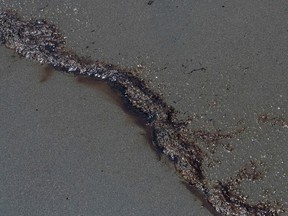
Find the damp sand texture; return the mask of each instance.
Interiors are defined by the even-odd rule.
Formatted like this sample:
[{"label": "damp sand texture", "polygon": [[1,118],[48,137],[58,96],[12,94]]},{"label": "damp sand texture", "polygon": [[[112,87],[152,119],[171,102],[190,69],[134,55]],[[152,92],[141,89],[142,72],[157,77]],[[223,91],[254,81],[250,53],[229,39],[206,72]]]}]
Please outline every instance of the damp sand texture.
[{"label": "damp sand texture", "polygon": [[[185,120],[178,119],[177,113],[173,107],[166,104],[162,97],[149,88],[145,81],[132,71],[122,69],[109,63],[101,62],[89,62],[73,53],[65,48],[65,40],[55,27],[43,20],[37,20],[25,21],[18,19],[17,15],[9,12],[2,12],[3,28],[1,37],[2,42],[9,48],[13,49],[22,56],[39,61],[50,65],[57,70],[78,76],[82,76],[100,80],[106,83],[121,94],[125,105],[139,116],[145,123],[154,146],[161,153],[167,156],[174,164],[177,171],[183,178],[196,192],[201,194],[212,206],[215,210],[222,214],[228,214],[241,215],[245,214],[252,215],[276,215],[284,210],[280,204],[272,202],[266,201],[251,203],[244,194],[241,193],[240,188],[242,181],[249,180],[253,182],[259,180],[263,177],[261,170],[262,162],[253,159],[244,164],[240,169],[231,176],[225,180],[215,180],[208,178],[205,168],[215,162],[210,156],[214,151],[213,147],[218,145],[229,151],[233,150],[229,144],[224,140],[231,140],[241,135],[246,129],[245,125],[239,125],[234,130],[227,132],[223,132],[220,130],[211,131],[203,129],[195,129],[189,127],[193,119],[189,118]],[[276,125],[280,128],[286,128],[286,122],[285,118],[275,117],[271,117],[267,115],[260,115],[257,119],[259,124],[266,123]],[[202,142],[208,145],[208,151],[203,150]],[[197,72],[197,69],[193,69],[191,73]]]}]

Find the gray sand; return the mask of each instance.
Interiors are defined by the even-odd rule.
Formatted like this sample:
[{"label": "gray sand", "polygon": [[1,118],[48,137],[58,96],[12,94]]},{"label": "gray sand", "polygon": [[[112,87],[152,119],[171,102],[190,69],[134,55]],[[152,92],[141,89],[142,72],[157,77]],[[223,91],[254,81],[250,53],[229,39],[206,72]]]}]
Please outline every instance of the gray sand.
[{"label": "gray sand", "polygon": [[[0,7],[16,9],[22,16],[45,18],[56,24],[67,38],[68,44],[77,54],[118,64],[124,67],[145,67],[138,72],[150,82],[151,87],[162,94],[166,101],[180,111],[183,117],[193,116],[192,128],[205,128],[213,131],[217,129],[228,132],[242,127],[246,128],[245,133],[231,141],[234,149],[230,154],[220,147],[214,157],[222,163],[206,171],[214,179],[222,179],[232,175],[247,161],[256,159],[265,162],[265,178],[260,182],[243,184],[243,190],[255,201],[262,199],[278,200],[287,205],[288,181],[287,154],[288,126],[270,122],[263,124],[256,119],[263,114],[288,121],[288,64],[287,1],[272,2],[267,0],[259,2],[243,1],[224,2],[196,1],[154,1],[150,6],[147,2],[123,1],[108,1],[102,2],[88,1],[46,1],[27,1],[1,0]],[[143,136],[144,131],[133,124],[120,108],[96,90],[76,83],[74,78],[57,73],[44,83],[39,82],[42,68],[36,63],[13,57],[13,52],[1,47],[1,72],[0,76],[1,112],[0,132],[1,164],[0,205],[0,215],[34,215],[144,215],[208,215],[207,211],[183,185],[172,168],[163,161],[159,162]]]},{"label": "gray sand", "polygon": [[1,133],[0,158],[0,215],[6,216],[23,215],[111,215],[178,215],[208,215],[207,211],[201,204],[181,183],[179,178],[169,166],[163,161],[159,161],[156,155],[152,150],[143,135],[144,131],[135,125],[122,110],[93,88],[86,87],[77,83],[74,78],[57,73],[45,82],[40,82],[42,67],[35,63],[16,57],[10,57],[15,54],[1,46],[1,82],[1,115],[0,129]]}]

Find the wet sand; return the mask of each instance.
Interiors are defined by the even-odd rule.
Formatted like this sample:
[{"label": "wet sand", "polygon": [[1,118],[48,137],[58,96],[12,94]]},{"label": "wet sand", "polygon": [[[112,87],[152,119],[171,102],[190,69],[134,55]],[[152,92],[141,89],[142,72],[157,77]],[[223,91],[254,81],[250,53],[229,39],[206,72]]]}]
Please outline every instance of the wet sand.
[{"label": "wet sand", "polygon": [[[268,165],[265,183],[246,184],[244,188],[256,200],[262,198],[264,190],[268,189],[268,196],[286,202],[287,186],[287,165],[286,152],[287,128],[274,122],[276,118],[287,120],[287,81],[286,64],[287,50],[284,15],[278,12],[282,6],[265,2],[261,6],[251,3],[215,4],[177,2],[171,4],[160,2],[140,6],[131,2],[120,5],[111,2],[87,8],[84,2],[81,6],[70,2],[64,7],[49,5],[43,9],[38,4],[30,5],[23,3],[20,13],[29,17],[30,13],[38,14],[54,22],[68,37],[69,46],[79,53],[95,59],[107,60],[122,66],[144,65],[142,76],[152,80],[151,86],[162,93],[167,102],[176,107],[184,116],[191,115],[194,120],[193,127],[214,130],[220,128],[225,131],[232,131],[240,127],[246,127],[248,132],[232,142],[234,149],[232,154],[221,151],[216,152],[216,157],[221,160],[221,165],[208,171],[212,178],[223,178],[232,174],[244,163],[251,159],[263,159]],[[18,203],[20,209],[31,209],[31,203],[38,203],[33,207],[50,215],[62,211],[76,211],[79,200],[68,206],[69,196],[65,197],[65,193],[74,193],[74,197],[84,191],[88,197],[81,197],[87,215],[93,215],[97,209],[105,215],[112,215],[119,211],[133,215],[144,215],[150,208],[153,214],[169,215],[175,213],[182,215],[208,215],[203,208],[183,186],[173,170],[166,163],[159,162],[142,135],[143,131],[133,124],[121,110],[101,93],[77,84],[73,78],[61,75],[52,75],[47,81],[40,83],[42,69],[39,65],[12,57],[13,53],[1,48],[3,66],[1,76],[1,98],[8,98],[3,103],[1,130],[6,155],[3,159],[4,168],[8,173],[2,176],[7,183],[2,186],[8,200],[2,199],[4,213],[10,214],[9,206]],[[100,176],[95,173],[96,164],[107,163],[107,158],[113,159],[114,163],[106,168],[112,177],[111,181],[101,176],[105,169],[100,169]],[[97,161],[89,148],[96,147],[95,140],[107,148]],[[155,185],[153,190],[136,186],[132,189],[128,186],[127,179],[133,179],[132,184]],[[121,177],[114,173],[122,172],[124,167],[138,173],[127,178],[125,174]],[[265,124],[258,120],[264,113],[275,119]],[[22,198],[15,198],[21,190],[14,187],[24,178],[22,189]],[[151,183],[154,175],[167,182],[166,186],[158,182]],[[83,109],[83,103],[86,107],[87,117],[83,119],[77,111]],[[39,127],[39,117],[44,128],[35,138],[35,128]],[[125,158],[111,157],[111,152],[118,153],[122,149]],[[3,5],[19,8],[18,3],[4,1]],[[96,136],[81,141],[82,133]],[[45,87],[42,91],[47,95],[40,94],[35,95],[35,89]],[[151,165],[144,164],[145,168],[134,164],[135,160],[142,164],[154,161]],[[125,14],[119,13],[129,6],[135,8]],[[140,160],[139,156],[143,156],[143,148],[147,152],[146,159]],[[131,146],[136,148],[131,152],[126,145],[132,140]],[[171,197],[158,192],[170,190]],[[146,191],[146,195],[136,191],[138,198],[131,198],[135,196],[136,187],[141,192]],[[101,8],[99,14],[93,13],[93,8]],[[16,72],[21,73],[19,84],[15,85],[18,76]],[[41,117],[34,116],[41,110],[45,111]],[[98,97],[92,100],[86,96],[91,94]],[[151,201],[153,193],[158,194],[158,198]],[[80,90],[84,91],[82,99],[78,94]],[[114,134],[124,134],[123,140]],[[91,192],[90,188],[98,188],[99,191]],[[109,13],[109,19],[100,19]],[[61,195],[67,199],[59,202]],[[127,161],[127,154],[134,159]],[[117,197],[110,195],[116,190]],[[133,205],[138,206],[132,214]],[[31,119],[35,119],[34,124],[30,124]],[[154,173],[146,177],[148,171]],[[76,189],[71,187],[76,181]],[[273,186],[276,179],[279,185]],[[116,145],[120,139],[123,144]],[[20,169],[23,173],[15,175]],[[43,205],[46,198],[49,202]],[[24,138],[23,142],[15,142]],[[126,197],[130,198],[118,203]],[[49,148],[55,142],[54,148]],[[140,181],[145,176],[146,180]],[[78,161],[84,161],[82,165]]]}]

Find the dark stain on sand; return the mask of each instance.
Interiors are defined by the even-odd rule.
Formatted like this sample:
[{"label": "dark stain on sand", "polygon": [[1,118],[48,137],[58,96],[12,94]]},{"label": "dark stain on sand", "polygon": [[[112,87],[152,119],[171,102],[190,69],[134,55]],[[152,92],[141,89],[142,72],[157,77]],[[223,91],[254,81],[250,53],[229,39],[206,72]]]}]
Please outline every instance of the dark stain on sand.
[{"label": "dark stain on sand", "polygon": [[41,72],[41,76],[40,81],[42,83],[48,81],[54,73],[55,69],[51,66],[47,65],[46,64]]},{"label": "dark stain on sand", "polygon": [[103,93],[104,99],[105,99],[117,106],[123,110],[126,115],[127,120],[135,124],[139,127],[143,129],[143,132],[140,133],[149,145],[151,149],[155,152],[158,160],[162,159],[161,158],[161,154],[163,154],[153,145],[152,130],[147,121],[143,117],[141,112],[136,110],[132,108],[130,104],[125,101],[125,97],[123,101],[123,96],[122,94],[107,83],[102,80],[92,79],[94,78],[84,77],[80,76],[76,77],[76,82],[80,84],[96,90]]}]

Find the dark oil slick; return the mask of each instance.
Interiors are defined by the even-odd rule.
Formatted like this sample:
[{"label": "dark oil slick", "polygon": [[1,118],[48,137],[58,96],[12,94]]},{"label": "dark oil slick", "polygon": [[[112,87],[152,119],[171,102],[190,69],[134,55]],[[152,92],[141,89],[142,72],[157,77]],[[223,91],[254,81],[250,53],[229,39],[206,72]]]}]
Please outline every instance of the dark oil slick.
[{"label": "dark oil slick", "polygon": [[[166,156],[173,162],[177,171],[182,177],[188,187],[210,206],[211,211],[216,214],[227,215],[279,215],[286,211],[279,203],[266,201],[255,203],[250,202],[245,195],[241,193],[240,188],[241,182],[249,180],[254,181],[261,179],[261,162],[252,160],[245,164],[236,174],[225,181],[214,181],[209,179],[205,173],[204,168],[205,164],[209,159],[209,154],[203,150],[199,142],[200,141],[212,146],[221,144],[222,140],[231,138],[237,136],[245,130],[244,128],[228,133],[224,133],[220,130],[213,132],[201,130],[193,130],[188,127],[190,120],[185,121],[177,119],[177,113],[173,107],[165,103],[161,96],[149,88],[145,81],[132,71],[125,70],[104,62],[97,61],[93,62],[79,57],[65,47],[65,39],[55,26],[44,20],[33,20],[25,21],[20,19],[15,12],[9,11],[0,11],[0,43],[13,50],[21,56],[34,60],[53,68],[59,71],[75,75],[78,82],[87,84],[91,86],[104,84],[110,87],[115,93],[119,94],[122,100],[121,104],[136,116],[140,125],[144,125],[150,140],[157,151]],[[47,80],[51,74],[48,67],[41,81]],[[258,120],[262,122],[272,120],[268,117],[260,116]],[[283,124],[283,120],[271,119],[278,124]],[[229,150],[229,146],[223,146]],[[153,0],[148,3],[152,4]]]}]

